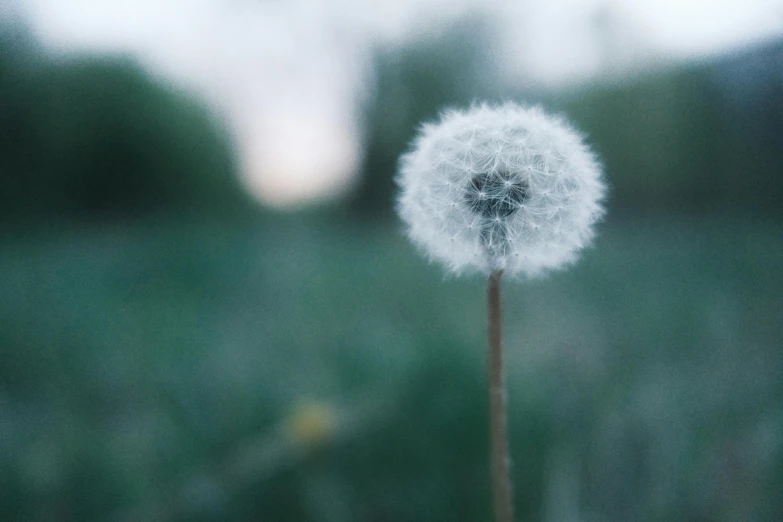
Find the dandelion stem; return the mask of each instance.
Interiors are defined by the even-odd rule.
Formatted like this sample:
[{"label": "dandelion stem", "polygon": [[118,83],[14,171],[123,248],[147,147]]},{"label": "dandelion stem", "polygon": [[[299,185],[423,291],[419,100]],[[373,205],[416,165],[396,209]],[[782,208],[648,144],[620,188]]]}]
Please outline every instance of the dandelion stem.
[{"label": "dandelion stem", "polygon": [[489,277],[488,284],[488,340],[489,348],[488,357],[491,463],[492,485],[494,508],[496,522],[513,522],[513,505],[509,467],[510,463],[508,444],[506,395],[503,364],[501,327],[502,321],[500,290],[501,271],[493,271]]}]

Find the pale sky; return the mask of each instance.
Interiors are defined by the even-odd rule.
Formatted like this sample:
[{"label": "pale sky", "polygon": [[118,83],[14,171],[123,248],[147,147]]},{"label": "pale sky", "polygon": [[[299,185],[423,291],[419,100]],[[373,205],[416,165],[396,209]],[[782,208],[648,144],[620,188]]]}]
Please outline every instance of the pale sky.
[{"label": "pale sky", "polygon": [[[511,81],[518,75],[552,87],[573,84],[651,63],[716,53],[765,38],[783,35],[783,0],[563,0],[497,1],[461,0],[391,0],[368,2],[339,0],[0,0],[0,13],[19,10],[51,51],[62,54],[83,50],[133,53],[157,76],[200,95],[227,120],[237,142],[245,185],[263,202],[275,206],[305,203],[340,194],[349,188],[360,162],[360,102],[369,95],[370,44],[398,42],[425,32],[478,7],[496,16],[506,47],[504,67]],[[596,17],[613,30],[609,36],[594,34]]]}]

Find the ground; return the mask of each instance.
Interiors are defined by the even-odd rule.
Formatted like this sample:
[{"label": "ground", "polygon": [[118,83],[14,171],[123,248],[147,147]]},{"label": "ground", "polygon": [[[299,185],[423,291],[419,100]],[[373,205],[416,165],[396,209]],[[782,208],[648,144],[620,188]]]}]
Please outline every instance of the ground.
[{"label": "ground", "polygon": [[[333,216],[267,217],[242,220],[160,218],[110,224],[73,224],[0,237],[0,491],[0,519],[136,519],[213,520],[259,518],[278,521],[472,521],[489,519],[486,419],[484,281],[479,277],[455,278],[420,258],[394,225],[358,225]],[[614,216],[577,266],[539,281],[505,281],[504,294],[513,467],[518,508],[525,520],[770,520],[783,518],[783,380],[783,235],[778,221],[747,217],[671,217],[646,220]]]}]

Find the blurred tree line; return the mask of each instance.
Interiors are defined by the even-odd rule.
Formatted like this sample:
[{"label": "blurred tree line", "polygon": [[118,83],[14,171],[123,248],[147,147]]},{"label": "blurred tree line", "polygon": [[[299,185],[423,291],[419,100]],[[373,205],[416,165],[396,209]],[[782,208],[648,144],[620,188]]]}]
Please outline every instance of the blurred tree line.
[{"label": "blurred tree line", "polygon": [[[497,66],[502,62],[489,20],[476,16],[445,27],[423,39],[376,50],[375,95],[365,108],[365,145],[362,175],[347,205],[365,217],[388,218],[392,213],[396,163],[422,121],[433,120],[445,106],[464,107],[476,100],[540,103],[550,110],[563,112],[583,131],[605,165],[610,180],[612,209],[638,213],[736,210],[779,213],[783,205],[783,91],[783,42],[777,42],[706,62],[671,68],[625,82],[596,84],[578,92],[555,93],[507,84]],[[248,202],[237,181],[237,166],[227,132],[195,101],[152,80],[129,59],[100,57],[59,60],[45,56],[23,29],[5,27],[0,46],[0,222],[31,216],[86,216],[163,210],[242,207]]]},{"label": "blurred tree line", "polygon": [[681,67],[648,76],[626,84],[591,90],[569,99],[562,100],[562,107],[588,135],[588,140],[594,143],[605,165],[613,191],[611,204],[614,209],[631,212],[676,211],[779,213],[783,208],[783,49],[783,40],[700,64]]},{"label": "blurred tree line", "polygon": [[13,26],[0,30],[0,208],[0,222],[49,217],[82,217],[130,214],[174,209],[181,210],[237,206],[246,200],[238,182],[236,162],[228,136],[218,122],[197,102],[154,81],[133,61],[120,57],[82,57],[75,59],[53,59],[38,49],[26,29]]},{"label": "blurred tree line", "polygon": [[397,161],[421,122],[431,120],[446,106],[465,107],[475,100],[511,100],[542,105],[547,109],[565,114],[586,136],[604,162],[611,185],[611,210],[641,213],[668,211],[723,212],[733,210],[778,214],[783,208],[783,49],[780,41],[701,63],[678,66],[627,81],[593,85],[577,92],[557,93],[507,85],[494,64],[498,63],[486,29],[467,23],[434,37],[377,53],[377,94],[368,111],[368,131],[362,180],[352,205],[366,213],[390,215],[393,201],[393,178]]}]

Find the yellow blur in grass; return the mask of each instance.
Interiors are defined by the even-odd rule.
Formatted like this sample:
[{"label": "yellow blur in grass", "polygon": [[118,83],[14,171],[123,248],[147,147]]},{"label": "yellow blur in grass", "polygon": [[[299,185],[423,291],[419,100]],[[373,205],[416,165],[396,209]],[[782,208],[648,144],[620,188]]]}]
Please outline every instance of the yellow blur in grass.
[{"label": "yellow blur in grass", "polygon": [[294,444],[308,448],[312,448],[323,444],[329,441],[335,433],[337,425],[337,417],[332,406],[323,402],[312,401],[301,403],[290,412],[285,422],[288,435]]}]

